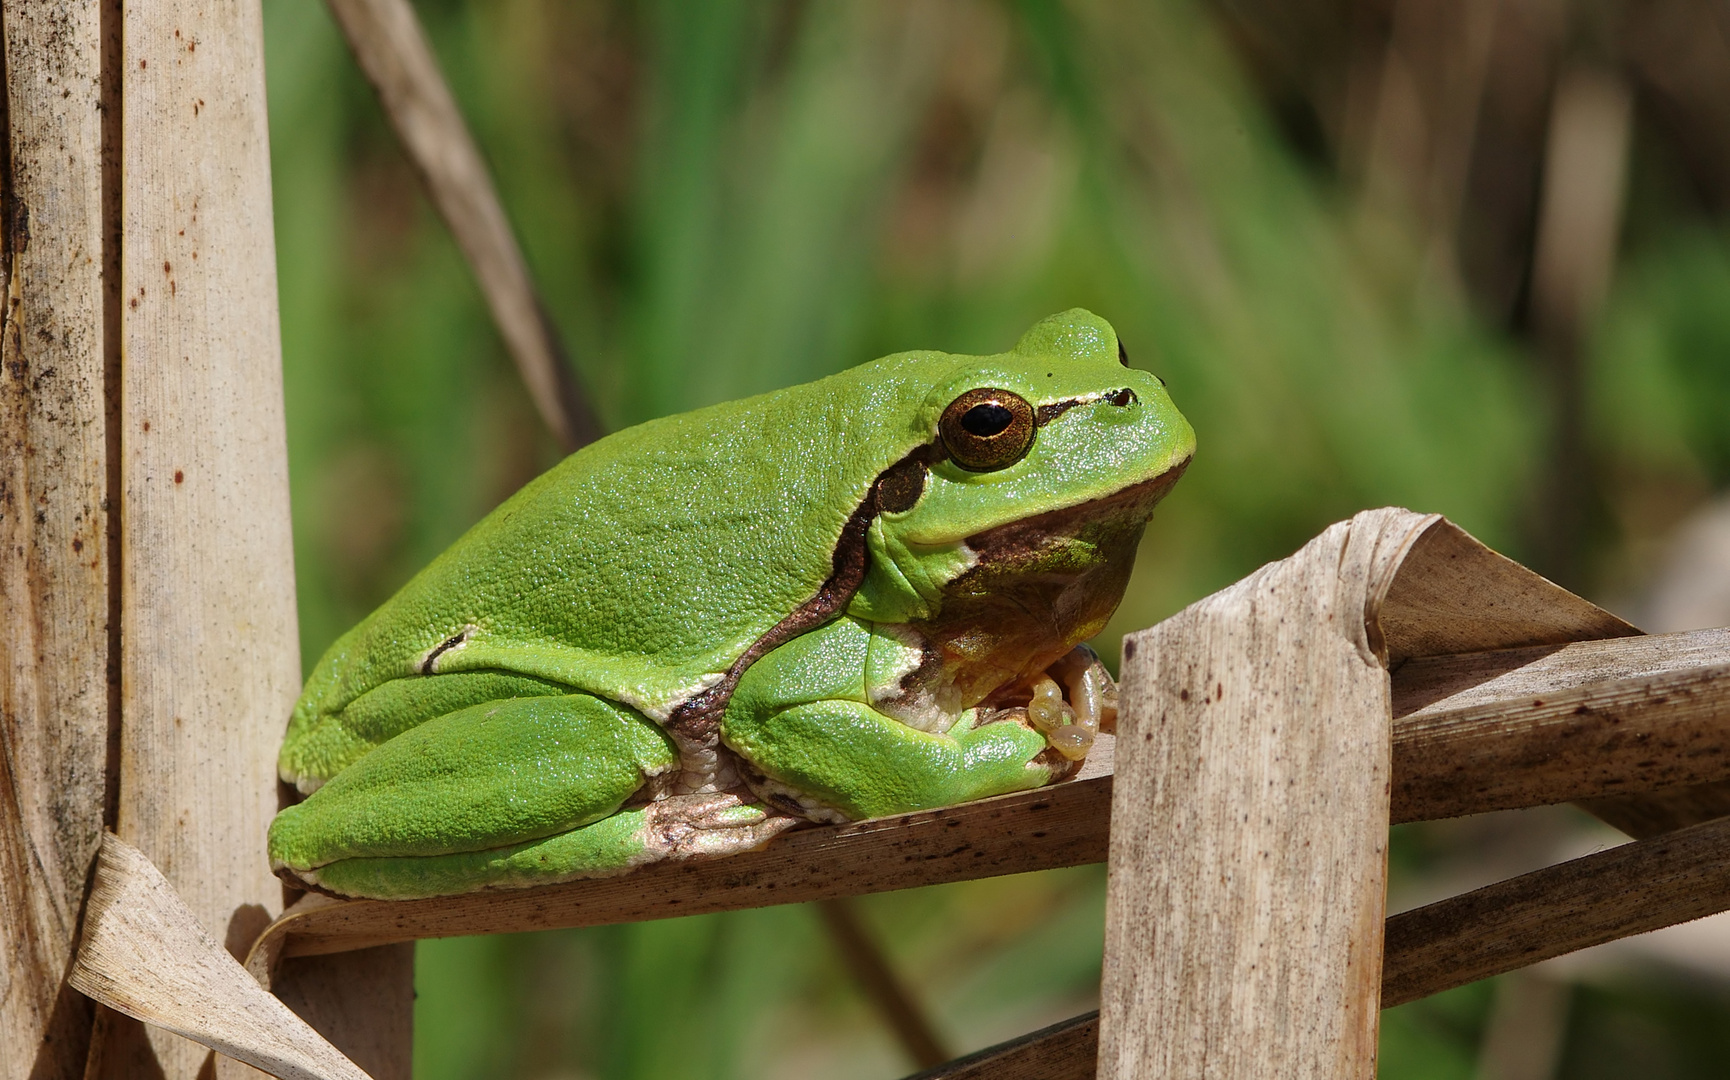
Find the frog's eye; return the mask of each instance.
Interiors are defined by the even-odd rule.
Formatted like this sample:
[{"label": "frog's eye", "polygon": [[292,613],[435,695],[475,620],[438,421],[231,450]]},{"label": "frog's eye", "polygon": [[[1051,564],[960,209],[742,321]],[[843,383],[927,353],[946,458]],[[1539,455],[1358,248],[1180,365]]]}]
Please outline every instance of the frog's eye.
[{"label": "frog's eye", "polygon": [[982,388],[970,391],[955,399],[945,410],[939,422],[939,433],[950,456],[959,466],[972,471],[992,471],[1012,465],[1026,455],[1034,440],[1036,426],[1034,410],[1023,398],[1005,389]]}]

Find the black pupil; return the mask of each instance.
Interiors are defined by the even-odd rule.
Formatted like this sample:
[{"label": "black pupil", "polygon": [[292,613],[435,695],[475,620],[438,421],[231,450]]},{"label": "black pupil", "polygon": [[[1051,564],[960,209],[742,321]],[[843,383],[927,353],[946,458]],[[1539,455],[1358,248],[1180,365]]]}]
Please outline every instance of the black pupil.
[{"label": "black pupil", "polygon": [[983,403],[970,408],[961,418],[961,426],[973,436],[988,438],[999,434],[1009,427],[1013,420],[1013,415],[1010,410],[999,404],[993,403]]}]

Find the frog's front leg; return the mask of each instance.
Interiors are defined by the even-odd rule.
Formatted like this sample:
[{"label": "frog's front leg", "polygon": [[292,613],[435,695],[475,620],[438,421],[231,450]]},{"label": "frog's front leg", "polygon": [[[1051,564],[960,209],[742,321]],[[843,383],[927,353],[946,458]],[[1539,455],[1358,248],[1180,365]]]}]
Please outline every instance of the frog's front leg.
[{"label": "frog's front leg", "polygon": [[794,799],[809,816],[860,819],[948,805],[1045,785],[1061,770],[1049,763],[1046,737],[1019,722],[977,723],[978,710],[963,711],[943,733],[922,731],[875,708],[869,695],[873,650],[895,645],[861,621],[845,616],[766,655],[749,669],[733,696],[721,724],[722,740],[770,781],[766,792],[776,803]]},{"label": "frog's front leg", "polygon": [[726,852],[756,846],[791,823],[730,795],[683,796],[620,809],[649,782],[677,768],[678,755],[660,728],[628,708],[584,693],[488,702],[435,718],[395,736],[343,770],[306,800],[279,813],[269,832],[272,865],[310,885],[343,895],[400,898],[455,894],[485,887],[514,887],[613,873],[662,858]]}]

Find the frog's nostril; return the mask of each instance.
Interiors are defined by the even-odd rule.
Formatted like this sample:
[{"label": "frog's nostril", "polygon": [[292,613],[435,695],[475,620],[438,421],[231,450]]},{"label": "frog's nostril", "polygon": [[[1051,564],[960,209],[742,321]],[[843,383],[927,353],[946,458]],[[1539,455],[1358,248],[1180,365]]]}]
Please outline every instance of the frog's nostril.
[{"label": "frog's nostril", "polygon": [[1136,403],[1139,399],[1132,388],[1122,388],[1106,396],[1104,400],[1114,406],[1125,407]]}]

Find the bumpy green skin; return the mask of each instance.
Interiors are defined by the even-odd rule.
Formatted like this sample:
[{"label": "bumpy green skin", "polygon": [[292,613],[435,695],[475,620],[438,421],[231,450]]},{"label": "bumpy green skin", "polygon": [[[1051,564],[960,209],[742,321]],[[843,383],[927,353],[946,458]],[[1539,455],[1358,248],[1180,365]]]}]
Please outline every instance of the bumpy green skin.
[{"label": "bumpy green skin", "polygon": [[873,629],[938,615],[945,586],[969,566],[966,538],[1014,521],[1096,500],[1181,465],[1193,450],[1193,434],[1155,377],[1120,365],[1114,331],[1098,317],[1076,309],[1038,323],[1011,352],[982,358],[929,352],[896,354],[802,386],[646,423],[595,442],[523,488],[325,653],[296,706],[279,760],[283,778],[314,794],[280,814],[269,831],[272,862],[335,892],[381,896],[434,895],[618,870],[642,858],[640,810],[619,810],[648,778],[678,769],[678,752],[658,726],[684,701],[716,682],[745,650],[824,586],[844,526],[884,470],[933,438],[944,407],[979,386],[1015,391],[1035,406],[1133,389],[1140,403],[1125,408],[1091,399],[1042,426],[1026,458],[998,472],[971,473],[946,460],[933,466],[922,497],[908,511],[878,514],[869,531],[867,576],[842,617],[778,648],[749,668],[722,723],[722,740],[769,778],[855,818],[950,803],[1045,784],[1044,738],[1017,724],[973,725],[969,710],[942,735],[916,730],[868,704]]}]

